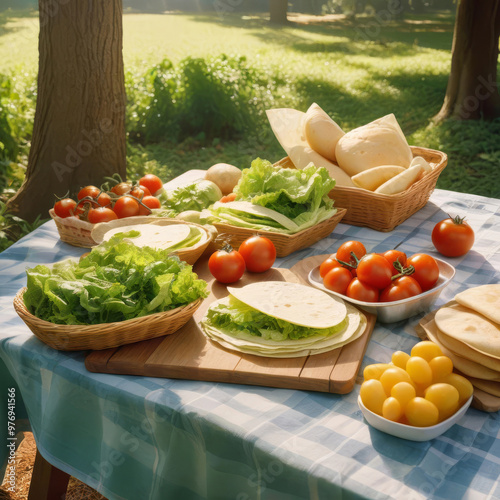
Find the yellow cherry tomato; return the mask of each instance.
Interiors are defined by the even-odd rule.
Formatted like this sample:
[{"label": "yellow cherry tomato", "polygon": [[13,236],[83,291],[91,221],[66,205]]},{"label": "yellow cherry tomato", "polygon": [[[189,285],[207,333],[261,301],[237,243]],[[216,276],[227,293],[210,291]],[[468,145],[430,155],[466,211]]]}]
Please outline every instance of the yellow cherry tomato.
[{"label": "yellow cherry tomato", "polygon": [[433,358],[438,356],[442,356],[443,354],[439,346],[433,342],[429,341],[421,341],[414,346],[411,351],[411,357],[416,356],[420,357],[424,359],[428,362]]},{"label": "yellow cherry tomato", "polygon": [[409,401],[405,409],[405,415],[407,418],[410,425],[420,427],[426,427],[438,424],[439,414],[438,408],[431,402],[421,397],[417,397]]},{"label": "yellow cherry tomato", "polygon": [[382,373],[388,368],[393,365],[380,363],[381,364],[373,364],[366,366],[363,372],[364,380],[377,379],[379,379]]},{"label": "yellow cherry tomato", "polygon": [[473,387],[470,381],[464,377],[460,375],[455,373],[451,373],[451,374],[443,378],[441,382],[453,385],[458,391],[459,395],[459,406],[461,406],[469,399],[473,392]]},{"label": "yellow cherry tomato", "polygon": [[396,422],[400,420],[403,415],[403,411],[400,403],[397,398],[392,397],[388,397],[383,403],[382,412],[382,416],[387,419]]},{"label": "yellow cherry tomato", "polygon": [[396,366],[392,366],[394,367],[387,368],[382,374],[379,379],[384,389],[387,396],[391,395],[391,390],[394,385],[400,382],[406,382],[411,383],[411,379],[409,374],[403,369]]},{"label": "yellow cherry tomato", "polygon": [[459,406],[459,392],[453,385],[446,383],[436,383],[428,387],[425,392],[425,399],[433,403],[438,408],[439,414],[439,421],[442,421],[448,418],[456,412]]},{"label": "yellow cherry tomato", "polygon": [[448,357],[443,355],[444,356],[438,356],[433,358],[429,361],[429,365],[431,369],[432,373],[432,380],[434,383],[439,381],[443,378],[449,375],[453,372],[453,364],[452,360]]},{"label": "yellow cherry tomato", "polygon": [[405,352],[401,351],[395,351],[392,356],[391,360],[394,365],[400,368],[405,369],[406,369],[406,364],[408,360],[411,356]]},{"label": "yellow cherry tomato", "polygon": [[365,407],[374,413],[382,415],[383,404],[387,396],[380,381],[375,379],[371,379],[362,383],[360,390],[360,396],[363,403]]},{"label": "yellow cherry tomato", "polygon": [[417,356],[412,355],[408,361],[406,366],[406,370],[413,381],[417,384],[427,386],[432,382],[432,372],[428,362],[424,358]]},{"label": "yellow cherry tomato", "polygon": [[416,397],[416,391],[414,387],[411,383],[407,382],[399,382],[392,387],[391,392],[391,396],[399,401],[401,408],[404,410],[409,401]]}]

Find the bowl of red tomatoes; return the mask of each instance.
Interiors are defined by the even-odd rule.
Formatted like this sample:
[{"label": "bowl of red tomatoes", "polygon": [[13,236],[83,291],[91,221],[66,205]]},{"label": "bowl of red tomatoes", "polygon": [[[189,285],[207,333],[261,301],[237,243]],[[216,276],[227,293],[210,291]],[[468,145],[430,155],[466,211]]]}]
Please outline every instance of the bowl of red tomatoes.
[{"label": "bowl of red tomatoes", "polygon": [[403,320],[430,309],[436,301],[440,294],[455,276],[455,268],[446,262],[424,253],[418,253],[408,256],[400,250],[392,250],[382,253],[368,253],[361,242],[350,241],[341,245],[335,254],[326,257],[321,264],[310,270],[308,280],[311,285],[331,294],[336,295],[370,313],[377,315],[378,322],[389,323]]}]

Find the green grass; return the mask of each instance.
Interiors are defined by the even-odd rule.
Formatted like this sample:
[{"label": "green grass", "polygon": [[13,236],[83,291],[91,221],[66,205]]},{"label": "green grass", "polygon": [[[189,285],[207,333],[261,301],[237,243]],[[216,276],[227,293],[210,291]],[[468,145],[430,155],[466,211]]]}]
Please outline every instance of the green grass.
[{"label": "green grass", "polygon": [[[143,76],[167,57],[176,67],[185,57],[245,56],[247,64],[268,80],[260,83],[259,92],[268,85],[272,105],[306,110],[312,102],[318,102],[346,131],[389,113],[395,113],[410,144],[444,150],[449,156],[449,164],[438,180],[438,187],[500,198],[499,144],[500,122],[446,122],[435,126],[431,121],[443,102],[450,66],[450,55],[454,18],[446,13],[437,13],[426,17],[412,16],[404,20],[381,24],[372,18],[364,17],[354,23],[341,19],[334,22],[301,24],[294,21],[284,28],[273,27],[262,17],[254,15],[176,15],[126,14],[124,18],[124,58],[130,100],[138,103],[136,121],[142,121],[148,102],[144,98]],[[228,162],[244,168],[257,156],[276,161],[285,155],[261,113],[258,122],[236,140],[196,135],[175,141],[169,136],[153,144],[129,139],[128,156],[130,174],[136,175],[147,170],[158,173],[165,181],[190,168],[207,168],[216,162]],[[16,87],[11,93],[12,101],[25,111],[17,119],[11,114],[14,136],[21,142],[29,138],[33,110],[26,107],[32,93],[37,61],[37,17],[24,10],[19,13],[4,13],[0,18],[0,73],[10,75]],[[28,142],[20,152],[25,155]]]}]

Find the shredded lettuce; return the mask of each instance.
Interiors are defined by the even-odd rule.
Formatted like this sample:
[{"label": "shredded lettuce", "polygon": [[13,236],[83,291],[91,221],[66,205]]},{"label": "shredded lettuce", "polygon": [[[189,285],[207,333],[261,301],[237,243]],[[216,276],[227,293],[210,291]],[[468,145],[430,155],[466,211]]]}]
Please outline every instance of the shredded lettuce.
[{"label": "shredded lettuce", "polygon": [[229,332],[238,333],[245,333],[268,340],[279,341],[289,339],[299,339],[319,335],[329,336],[339,332],[345,325],[345,321],[331,328],[310,328],[294,324],[265,314],[249,306],[230,295],[228,305],[220,303],[208,309],[206,317],[206,323],[210,326]]},{"label": "shredded lettuce", "polygon": [[214,219],[235,225],[255,229],[263,229],[286,233],[293,233],[303,230],[331,217],[336,213],[333,202],[327,195],[335,185],[335,181],[324,167],[317,168],[312,164],[300,170],[275,167],[268,161],[258,158],[252,162],[251,167],[242,171],[242,176],[234,190],[237,201],[248,201],[255,205],[260,205],[283,215],[292,220],[298,226],[296,230],[287,229],[276,222],[263,221],[257,216],[226,206],[217,206],[210,209],[211,214]]},{"label": "shredded lettuce", "polygon": [[131,231],[113,236],[110,240],[92,249],[89,255],[79,261],[67,260],[55,264],[50,268],[42,264],[27,270],[27,290],[24,296],[25,305],[30,312],[41,319],[60,324],[95,324],[122,321],[180,307],[208,295],[206,282],[198,278],[190,266],[175,256],[168,256],[169,251],[154,249],[150,247],[138,247],[124,239],[133,235]]}]

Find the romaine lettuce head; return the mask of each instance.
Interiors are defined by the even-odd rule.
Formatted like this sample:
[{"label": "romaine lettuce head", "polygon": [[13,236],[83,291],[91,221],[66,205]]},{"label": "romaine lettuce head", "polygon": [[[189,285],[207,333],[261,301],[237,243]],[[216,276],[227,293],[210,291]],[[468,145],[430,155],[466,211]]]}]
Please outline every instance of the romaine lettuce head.
[{"label": "romaine lettuce head", "polygon": [[27,290],[24,295],[24,301],[28,310],[40,319],[60,324],[95,324],[122,321],[154,313],[167,311],[187,304],[208,295],[206,282],[198,278],[190,266],[175,256],[169,256],[169,252],[148,247],[138,247],[124,239],[133,235],[132,231],[115,236],[91,250],[89,255],[79,261],[66,260],[49,267],[42,265],[27,270]]},{"label": "romaine lettuce head", "polygon": [[296,340],[316,336],[328,336],[333,335],[341,331],[346,326],[346,320],[331,328],[310,328],[294,324],[265,314],[249,306],[231,295],[230,294],[228,304],[224,303],[219,303],[209,308],[206,314],[205,320],[207,325],[221,330],[229,334],[236,336],[240,333],[249,334],[253,336],[268,340],[279,341],[290,339]]}]

